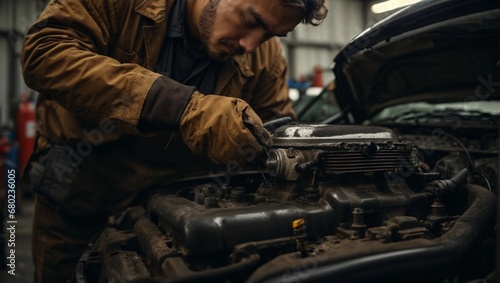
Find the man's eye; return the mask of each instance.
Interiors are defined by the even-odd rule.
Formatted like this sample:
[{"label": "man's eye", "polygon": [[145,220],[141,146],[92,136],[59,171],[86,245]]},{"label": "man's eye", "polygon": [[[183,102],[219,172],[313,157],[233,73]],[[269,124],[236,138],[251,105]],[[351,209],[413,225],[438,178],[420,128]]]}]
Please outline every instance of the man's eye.
[{"label": "man's eye", "polygon": [[252,28],[256,26],[256,24],[255,23],[248,20],[247,19],[246,17],[243,17],[243,21],[245,26],[249,28]]}]

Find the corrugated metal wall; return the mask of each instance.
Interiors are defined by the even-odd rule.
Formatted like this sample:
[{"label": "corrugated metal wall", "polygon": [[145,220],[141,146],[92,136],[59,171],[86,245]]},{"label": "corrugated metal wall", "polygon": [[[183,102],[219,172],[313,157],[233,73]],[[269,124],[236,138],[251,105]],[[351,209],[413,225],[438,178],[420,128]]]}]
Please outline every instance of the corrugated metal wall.
[{"label": "corrugated metal wall", "polygon": [[[366,8],[363,0],[326,0],[329,8],[329,15],[319,27],[300,25],[287,38],[283,39],[284,51],[290,65],[290,78],[294,79],[310,77],[315,66],[320,66],[324,70],[324,83],[334,78],[330,71],[333,57],[345,43],[365,28],[366,16]],[[0,127],[13,126],[14,111],[22,92],[26,93],[30,90],[24,85],[20,70],[19,55],[22,36],[37,17],[48,0],[0,0]]]},{"label": "corrugated metal wall", "polygon": [[16,105],[22,92],[27,93],[29,90],[24,83],[21,75],[19,59],[20,48],[24,34],[37,17],[45,5],[46,1],[38,0],[1,0],[0,3],[0,127],[8,126],[12,128],[14,122],[13,118]]},{"label": "corrugated metal wall", "polygon": [[319,65],[324,71],[324,84],[333,79],[333,75],[330,70],[334,57],[342,46],[343,46],[351,39],[365,29],[366,16],[365,15],[366,10],[365,5],[366,1],[358,0],[327,0],[326,4],[329,10],[328,16],[321,25],[316,27],[309,25],[299,25],[291,35],[283,40],[286,55],[289,60],[290,68],[290,77],[293,79],[308,78],[312,73],[314,67]]}]

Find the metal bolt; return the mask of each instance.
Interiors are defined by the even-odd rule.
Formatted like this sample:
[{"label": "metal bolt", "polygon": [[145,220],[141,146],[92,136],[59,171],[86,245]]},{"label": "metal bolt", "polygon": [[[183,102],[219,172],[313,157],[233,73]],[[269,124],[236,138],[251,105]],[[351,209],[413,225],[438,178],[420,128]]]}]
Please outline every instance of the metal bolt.
[{"label": "metal bolt", "polygon": [[435,198],[431,206],[431,215],[434,216],[438,217],[442,217],[446,216],[445,206],[441,203],[440,199],[436,198]]},{"label": "metal bolt", "polygon": [[305,220],[302,218],[293,221],[292,224],[293,229],[295,237],[297,244],[297,248],[300,252],[300,256],[303,258],[308,256],[309,255],[306,249],[305,242],[306,237],[307,239],[306,227]]},{"label": "metal bolt", "polygon": [[235,188],[231,190],[231,193],[230,197],[231,201],[236,202],[244,202],[245,200],[245,192],[244,188]]},{"label": "metal bolt", "polygon": [[364,211],[360,208],[358,207],[353,210],[352,214],[353,220],[351,227],[351,229],[355,230],[357,233],[356,237],[363,238],[365,237],[365,232],[367,228],[367,226],[365,225],[363,217],[364,217]]},{"label": "metal bolt", "polygon": [[217,207],[218,202],[216,198],[214,197],[205,197],[204,202],[204,206],[207,208],[213,208]]}]

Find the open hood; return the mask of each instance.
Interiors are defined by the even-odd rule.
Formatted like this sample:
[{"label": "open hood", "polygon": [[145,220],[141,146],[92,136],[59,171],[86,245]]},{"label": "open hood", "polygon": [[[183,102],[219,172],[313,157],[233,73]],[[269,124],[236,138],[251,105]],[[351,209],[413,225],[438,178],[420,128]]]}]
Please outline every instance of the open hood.
[{"label": "open hood", "polygon": [[366,30],[348,43],[334,59],[333,71],[336,78],[336,87],[335,92],[340,107],[344,109],[349,108],[355,122],[360,122],[371,117],[386,107],[403,103],[422,101],[431,103],[479,100],[500,100],[499,64],[500,60],[500,0],[433,0],[420,2],[397,12]]}]

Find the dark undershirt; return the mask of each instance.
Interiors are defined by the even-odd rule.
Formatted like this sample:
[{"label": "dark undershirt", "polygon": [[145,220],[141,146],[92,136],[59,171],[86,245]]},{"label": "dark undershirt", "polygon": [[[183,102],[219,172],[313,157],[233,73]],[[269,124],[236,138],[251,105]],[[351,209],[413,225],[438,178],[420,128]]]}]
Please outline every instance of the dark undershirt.
[{"label": "dark undershirt", "polygon": [[[211,60],[200,42],[191,38],[187,32],[186,13],[186,5],[185,0],[176,0],[169,15],[166,36],[155,71],[165,76],[159,78],[152,86],[145,100],[138,125],[138,129],[142,132],[155,131],[164,129],[177,130],[180,119],[186,107],[195,88],[203,94],[213,94],[216,86],[219,71],[220,63]],[[164,77],[172,79],[182,84],[174,85]]]},{"label": "dark undershirt", "polygon": [[201,42],[193,39],[188,33],[186,28],[187,24],[185,15],[186,11],[186,5],[185,0],[176,0],[168,19],[168,29],[163,47],[155,71],[185,85],[194,86],[201,92],[207,94],[213,93],[216,85],[219,64],[211,59],[206,52]]}]

